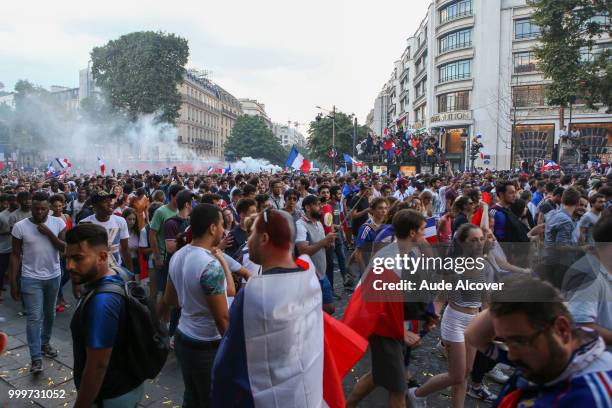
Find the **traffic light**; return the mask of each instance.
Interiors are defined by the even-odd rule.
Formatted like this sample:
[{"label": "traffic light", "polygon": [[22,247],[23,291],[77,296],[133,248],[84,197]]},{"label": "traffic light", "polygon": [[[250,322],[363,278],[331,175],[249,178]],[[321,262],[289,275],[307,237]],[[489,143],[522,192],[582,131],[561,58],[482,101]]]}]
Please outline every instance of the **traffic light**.
[{"label": "traffic light", "polygon": [[480,150],[483,146],[484,145],[480,142],[479,142],[478,138],[474,138],[472,142],[471,148],[470,151],[470,159],[473,163],[478,157],[480,152]]}]

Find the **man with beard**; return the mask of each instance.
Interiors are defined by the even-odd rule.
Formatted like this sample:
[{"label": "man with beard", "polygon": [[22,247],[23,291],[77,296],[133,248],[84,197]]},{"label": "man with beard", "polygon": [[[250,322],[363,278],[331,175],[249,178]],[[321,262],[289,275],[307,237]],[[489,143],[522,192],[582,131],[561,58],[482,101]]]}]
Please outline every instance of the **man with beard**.
[{"label": "man with beard", "polygon": [[8,218],[9,224],[10,229],[18,222],[31,216],[32,198],[30,193],[26,191],[22,191],[17,193],[17,201],[19,205],[19,208],[11,213]]},{"label": "man with beard", "polygon": [[600,218],[601,214],[605,207],[606,200],[603,194],[596,193],[589,198],[589,202],[591,206],[591,210],[582,216],[578,224],[579,232],[579,243],[585,243],[591,246],[594,242],[592,232],[593,226],[597,223]]},{"label": "man with beard", "polygon": [[334,245],[336,235],[333,231],[326,235],[320,220],[322,215],[319,198],[314,195],[308,195],[303,200],[304,215],[296,222],[296,247],[299,254],[310,256],[315,267],[317,276],[320,282],[323,298],[323,310],[332,315],[335,309],[333,302],[333,291],[330,282],[326,275],[326,249]]},{"label": "man with beard", "polygon": [[[78,391],[75,407],[82,408],[94,406],[134,407],[141,399],[144,392],[142,382],[133,375],[125,357],[128,352],[127,323],[124,297],[118,293],[104,292],[94,292],[83,306],[80,305],[74,315],[70,326],[73,338],[74,380]],[[124,281],[109,265],[110,252],[108,246],[108,234],[104,227],[92,223],[78,224],[66,234],[66,266],[74,285],[84,285],[86,296],[99,285],[110,284],[122,285]]]},{"label": "man with beard", "polygon": [[209,204],[200,204],[191,212],[190,227],[193,237],[190,244],[183,247],[174,254],[170,262],[168,279],[164,294],[158,305],[158,316],[165,316],[172,307],[181,307],[182,310],[175,336],[175,350],[181,369],[185,387],[183,401],[184,407],[198,407],[211,406],[211,378],[213,362],[222,337],[228,327],[228,297],[234,296],[235,288],[231,273],[222,253],[217,247],[223,238],[224,232],[223,216],[219,207]]},{"label": "man with beard", "polygon": [[482,312],[470,324],[464,333],[467,341],[491,358],[515,366],[517,370],[503,388],[498,399],[498,407],[588,407],[612,407],[612,394],[609,389],[612,376],[612,354],[606,351],[603,339],[593,330],[576,328],[573,320],[565,305],[562,296],[549,284],[533,278],[523,278],[518,280],[505,283],[503,290],[495,295],[489,309]]},{"label": "man with beard", "polygon": [[[56,303],[61,277],[60,259],[59,254],[64,251],[65,247],[64,237],[66,226],[62,218],[48,217],[50,206],[47,193],[39,192],[32,196],[32,216],[20,221],[13,226],[12,233],[12,251],[9,263],[9,271],[12,299],[19,300],[23,296],[23,304],[27,318],[26,327],[27,340],[32,362],[29,372],[38,373],[43,371],[42,356],[53,358],[57,356],[59,352],[50,345],[50,341],[55,317]],[[18,272],[21,264],[21,275],[18,286]]]},{"label": "man with beard", "polygon": [[117,197],[113,194],[108,193],[103,190],[101,190],[92,194],[91,201],[94,207],[94,214],[80,221],[80,223],[93,223],[103,226],[107,231],[109,240],[108,244],[112,255],[109,259],[111,266],[116,265],[125,265],[129,271],[133,271],[132,259],[129,252],[129,248],[128,244],[129,234],[127,223],[124,218],[113,214],[113,200]]}]

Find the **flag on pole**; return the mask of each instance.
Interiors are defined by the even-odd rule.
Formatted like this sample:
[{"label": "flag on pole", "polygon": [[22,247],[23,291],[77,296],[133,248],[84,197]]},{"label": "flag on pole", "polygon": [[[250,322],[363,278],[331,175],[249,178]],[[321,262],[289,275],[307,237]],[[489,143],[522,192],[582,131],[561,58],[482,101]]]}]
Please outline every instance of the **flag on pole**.
[{"label": "flag on pole", "polygon": [[311,167],[311,163],[293,146],[291,150],[288,158],[286,163],[286,167],[290,167],[294,169],[298,169],[304,172],[309,172]]},{"label": "flag on pole", "polygon": [[223,173],[221,174],[227,174],[231,173],[231,165],[232,164],[228,163],[228,168],[227,166],[224,170],[223,168]]},{"label": "flag on pole", "polygon": [[72,164],[66,158],[62,159],[57,158],[55,159],[59,166],[63,169],[72,167]]},{"label": "flag on pole", "polygon": [[214,174],[215,170],[214,167],[210,166],[207,171],[207,174],[211,175]]},{"label": "flag on pole", "polygon": [[364,163],[355,159],[351,156],[347,154],[344,154],[344,161],[347,163],[357,167],[363,167]]},{"label": "flag on pole", "polygon": [[101,174],[104,176],[105,174],[105,164],[102,157],[98,157],[98,162]]}]

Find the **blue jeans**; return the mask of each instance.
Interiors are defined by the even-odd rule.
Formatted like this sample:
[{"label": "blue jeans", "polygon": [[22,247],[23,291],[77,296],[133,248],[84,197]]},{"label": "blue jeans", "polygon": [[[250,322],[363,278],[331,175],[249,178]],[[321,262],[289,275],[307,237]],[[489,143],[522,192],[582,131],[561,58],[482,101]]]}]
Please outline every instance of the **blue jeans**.
[{"label": "blue jeans", "polygon": [[61,276],[46,280],[37,279],[25,277],[21,277],[21,290],[25,311],[27,317],[26,330],[28,344],[32,361],[42,358],[41,346],[49,344],[51,336],[55,316],[56,302],[60,285]]}]

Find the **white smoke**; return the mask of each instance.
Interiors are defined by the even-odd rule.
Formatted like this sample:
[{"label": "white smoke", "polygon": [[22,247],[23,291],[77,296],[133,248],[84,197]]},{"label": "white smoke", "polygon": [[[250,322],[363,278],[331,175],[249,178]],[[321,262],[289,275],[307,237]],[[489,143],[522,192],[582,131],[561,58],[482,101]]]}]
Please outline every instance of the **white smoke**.
[{"label": "white smoke", "polygon": [[[45,170],[50,162],[57,168],[54,158],[67,159],[73,166],[68,173],[82,173],[91,174],[99,171],[98,157],[103,158],[108,174],[113,169],[119,172],[127,170],[144,172],[146,170],[157,173],[164,172],[176,166],[179,172],[198,173],[206,173],[212,167],[216,173],[229,166],[223,159],[207,155],[199,155],[179,142],[179,132],[176,126],[169,123],[159,122],[159,114],[144,114],[137,117],[135,121],[130,121],[120,114],[105,113],[101,121],[92,120],[83,110],[67,110],[50,94],[42,96],[28,96],[22,103],[16,120],[28,124],[29,128],[39,135],[38,139],[22,140],[18,144],[21,151],[17,154],[35,153],[34,166]],[[232,173],[264,172],[277,172],[282,169],[266,160],[245,157],[240,160],[230,164]],[[102,107],[105,101],[100,100]]]},{"label": "white smoke", "polygon": [[231,168],[232,172],[250,173],[259,172],[267,172],[276,173],[282,170],[279,166],[271,164],[269,161],[261,159],[256,159],[249,157],[244,157],[239,161],[231,164]]}]

